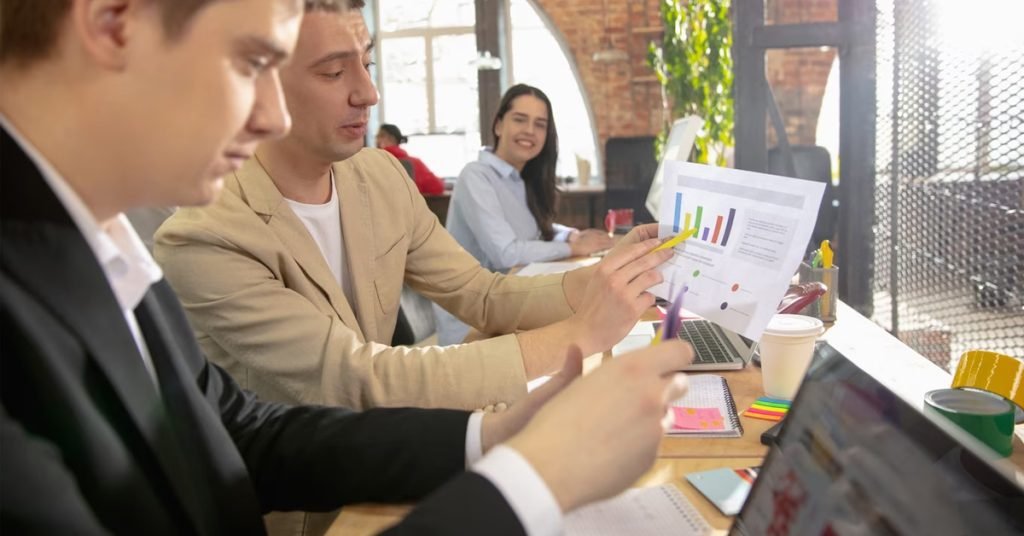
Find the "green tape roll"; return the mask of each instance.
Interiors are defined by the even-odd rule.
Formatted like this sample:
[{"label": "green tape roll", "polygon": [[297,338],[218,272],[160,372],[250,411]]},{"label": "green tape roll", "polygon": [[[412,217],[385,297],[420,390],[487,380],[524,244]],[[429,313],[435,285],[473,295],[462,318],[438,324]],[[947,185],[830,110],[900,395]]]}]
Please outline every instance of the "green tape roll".
[{"label": "green tape roll", "polygon": [[1012,441],[1014,426],[1014,407],[1004,399],[982,392],[953,389],[939,389],[925,393],[926,407],[931,409],[950,420],[990,447],[1004,457],[1012,454]]}]

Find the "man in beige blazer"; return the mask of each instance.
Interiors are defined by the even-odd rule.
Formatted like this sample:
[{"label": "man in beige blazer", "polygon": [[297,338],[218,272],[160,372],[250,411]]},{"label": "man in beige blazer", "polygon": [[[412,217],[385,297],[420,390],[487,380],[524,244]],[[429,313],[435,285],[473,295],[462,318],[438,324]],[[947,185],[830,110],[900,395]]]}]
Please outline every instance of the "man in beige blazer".
[{"label": "man in beige blazer", "polygon": [[[294,123],[290,136],[259,147],[256,157],[226,179],[224,193],[211,207],[179,209],[157,232],[155,256],[181,299],[207,356],[260,396],[277,401],[343,405],[355,408],[405,405],[470,409],[514,402],[525,394],[527,380],[555,372],[570,345],[578,345],[586,354],[604,351],[620,340],[654,300],[645,290],[662,279],[654,269],[672,253],[645,254],[656,242],[654,225],[641,228],[596,266],[561,275],[521,278],[490,273],[460,247],[432,214],[397,160],[383,151],[363,148],[368,110],[379,98],[367,70],[372,43],[359,10],[335,13],[316,10],[305,14],[294,58],[282,71],[282,87]],[[449,347],[390,347],[403,282],[486,334],[504,334],[483,341]],[[296,211],[335,203],[339,208],[329,210],[341,232],[335,243],[325,244],[317,223],[304,222]]]}]

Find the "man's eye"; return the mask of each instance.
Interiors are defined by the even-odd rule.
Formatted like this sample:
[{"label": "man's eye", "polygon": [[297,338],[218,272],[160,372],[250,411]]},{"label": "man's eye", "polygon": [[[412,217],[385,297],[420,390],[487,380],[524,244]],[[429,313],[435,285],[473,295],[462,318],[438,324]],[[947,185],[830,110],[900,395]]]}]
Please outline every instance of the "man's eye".
[{"label": "man's eye", "polygon": [[268,59],[261,57],[251,57],[247,59],[247,61],[250,68],[257,72],[261,72],[266,69],[269,64]]},{"label": "man's eye", "polygon": [[334,79],[340,78],[340,77],[344,72],[343,70],[341,71],[325,73],[322,73],[322,77],[323,76],[327,78]]}]

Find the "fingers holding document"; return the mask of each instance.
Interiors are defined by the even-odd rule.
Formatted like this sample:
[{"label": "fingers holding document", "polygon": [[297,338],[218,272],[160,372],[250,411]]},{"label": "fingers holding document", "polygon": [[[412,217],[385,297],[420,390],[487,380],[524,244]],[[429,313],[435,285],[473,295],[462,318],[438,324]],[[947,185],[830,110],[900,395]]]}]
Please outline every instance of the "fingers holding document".
[{"label": "fingers holding document", "polygon": [[606,351],[623,338],[646,310],[654,304],[654,297],[646,290],[661,282],[663,278],[656,268],[672,256],[672,251],[650,252],[659,243],[655,238],[618,248],[597,264],[571,320],[575,325],[575,331],[584,334],[579,340],[586,354]]}]

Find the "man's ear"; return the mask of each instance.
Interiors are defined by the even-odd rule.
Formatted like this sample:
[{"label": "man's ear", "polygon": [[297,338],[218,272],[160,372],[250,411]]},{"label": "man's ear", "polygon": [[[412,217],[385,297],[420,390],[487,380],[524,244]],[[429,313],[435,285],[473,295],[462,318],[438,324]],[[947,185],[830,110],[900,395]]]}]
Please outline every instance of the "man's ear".
[{"label": "man's ear", "polygon": [[123,68],[126,62],[126,46],[128,39],[129,17],[140,9],[140,2],[136,0],[72,0],[71,22],[73,31],[81,44],[84,53],[98,64],[109,69],[119,70]]}]

